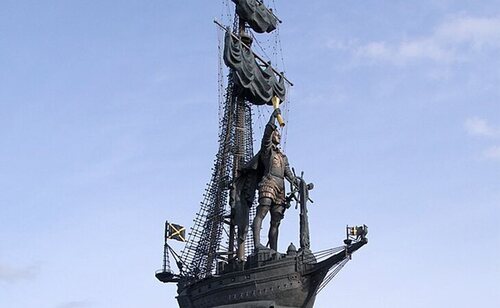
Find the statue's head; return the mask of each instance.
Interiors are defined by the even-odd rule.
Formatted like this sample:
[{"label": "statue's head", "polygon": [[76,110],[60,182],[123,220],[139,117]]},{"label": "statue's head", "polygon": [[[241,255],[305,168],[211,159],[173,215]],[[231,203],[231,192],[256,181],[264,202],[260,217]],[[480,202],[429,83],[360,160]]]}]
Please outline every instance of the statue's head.
[{"label": "statue's head", "polygon": [[278,130],[276,130],[273,132],[272,139],[273,144],[278,145],[279,145],[281,140],[281,136]]}]

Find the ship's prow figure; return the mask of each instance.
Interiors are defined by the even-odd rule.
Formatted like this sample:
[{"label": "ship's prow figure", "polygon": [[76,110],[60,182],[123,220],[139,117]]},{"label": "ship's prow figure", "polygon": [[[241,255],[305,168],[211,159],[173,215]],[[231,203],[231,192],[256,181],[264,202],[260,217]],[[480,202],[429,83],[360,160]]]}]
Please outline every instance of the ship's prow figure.
[{"label": "ship's prow figure", "polygon": [[256,250],[266,248],[261,244],[260,237],[262,222],[269,211],[271,215],[271,220],[268,239],[270,248],[276,251],[278,247],[278,230],[286,208],[285,189],[285,179],[294,184],[297,180],[289,166],[288,159],[279,146],[281,140],[281,136],[274,120],[280,115],[280,108],[275,109],[266,126],[262,140],[260,151],[245,165],[235,183],[235,201],[234,216],[235,222],[238,227],[238,258],[242,261],[244,257],[245,238],[248,232],[248,209],[252,206],[255,195],[255,191],[258,190],[258,203],[256,215],[252,223],[254,245]]}]

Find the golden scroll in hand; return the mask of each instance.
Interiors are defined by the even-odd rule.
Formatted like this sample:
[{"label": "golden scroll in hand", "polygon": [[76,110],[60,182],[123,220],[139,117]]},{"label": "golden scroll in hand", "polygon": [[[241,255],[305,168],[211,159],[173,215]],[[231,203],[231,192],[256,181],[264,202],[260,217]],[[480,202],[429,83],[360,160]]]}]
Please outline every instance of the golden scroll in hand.
[{"label": "golden scroll in hand", "polygon": [[[279,107],[280,102],[280,98],[276,96],[273,96],[272,101],[272,102],[274,109],[278,109]],[[285,126],[285,123],[283,118],[280,113],[276,117],[278,122],[281,128]]]}]

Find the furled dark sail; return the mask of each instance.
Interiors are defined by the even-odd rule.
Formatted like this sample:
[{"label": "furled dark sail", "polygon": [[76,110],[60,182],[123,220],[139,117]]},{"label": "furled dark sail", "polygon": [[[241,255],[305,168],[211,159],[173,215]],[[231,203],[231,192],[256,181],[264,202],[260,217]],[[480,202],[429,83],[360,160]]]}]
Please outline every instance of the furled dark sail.
[{"label": "furled dark sail", "polygon": [[276,29],[277,24],[278,20],[267,7],[259,1],[255,0],[232,0],[236,5],[236,11],[240,18],[247,22],[251,26],[253,30],[259,33],[269,32],[269,33]]},{"label": "furled dark sail", "polygon": [[285,100],[286,89],[284,83],[284,79],[281,75],[278,80],[270,65],[263,68],[257,64],[255,57],[252,51],[242,45],[241,41],[233,37],[227,32],[225,37],[224,56],[224,63],[233,70],[235,85],[237,88],[238,95],[257,105],[261,105],[265,104],[272,105],[271,100],[273,96],[279,97],[281,102]]}]

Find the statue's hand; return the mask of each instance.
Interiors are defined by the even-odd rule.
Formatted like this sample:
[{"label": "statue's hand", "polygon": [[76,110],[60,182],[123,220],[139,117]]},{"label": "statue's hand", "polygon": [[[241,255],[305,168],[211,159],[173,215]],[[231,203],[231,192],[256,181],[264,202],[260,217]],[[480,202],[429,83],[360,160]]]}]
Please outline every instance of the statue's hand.
[{"label": "statue's hand", "polygon": [[273,112],[273,117],[277,117],[280,113],[281,115],[281,111],[280,108],[276,108]]}]

